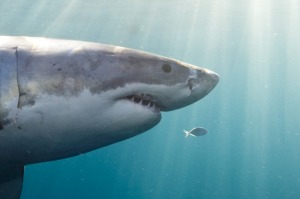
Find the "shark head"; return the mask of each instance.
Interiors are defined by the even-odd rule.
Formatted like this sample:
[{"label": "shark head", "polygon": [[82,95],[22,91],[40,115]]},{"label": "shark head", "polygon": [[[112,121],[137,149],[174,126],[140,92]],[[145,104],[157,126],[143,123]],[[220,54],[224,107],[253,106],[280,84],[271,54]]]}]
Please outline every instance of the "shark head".
[{"label": "shark head", "polygon": [[215,73],[207,69],[199,67],[172,59],[144,52],[120,47],[116,47],[109,56],[106,56],[106,62],[111,64],[110,69],[115,72],[101,84],[101,89],[90,87],[90,92],[101,93],[103,90],[103,83],[110,94],[112,101],[115,105],[116,112],[123,113],[125,122],[121,122],[128,125],[132,122],[135,122],[132,129],[144,131],[156,125],[161,120],[161,111],[170,111],[187,106],[199,100],[212,91],[219,81],[219,76]]},{"label": "shark head", "polygon": [[116,61],[109,60],[113,64],[111,68],[115,68],[114,71],[119,71],[114,74],[115,78],[108,79],[107,82],[106,88],[120,88],[120,94],[125,96],[131,101],[141,105],[153,105],[158,109],[155,111],[171,111],[191,104],[199,100],[208,94],[217,84],[219,80],[219,76],[212,71],[189,64],[172,59],[139,51],[122,48],[115,51],[114,58],[118,57],[118,59],[112,59]]}]

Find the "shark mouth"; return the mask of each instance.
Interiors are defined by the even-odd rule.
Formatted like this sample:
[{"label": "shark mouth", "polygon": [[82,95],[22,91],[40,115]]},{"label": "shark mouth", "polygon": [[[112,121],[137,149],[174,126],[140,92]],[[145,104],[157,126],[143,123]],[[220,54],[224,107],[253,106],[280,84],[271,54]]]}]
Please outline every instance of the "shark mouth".
[{"label": "shark mouth", "polygon": [[145,108],[150,110],[155,113],[160,113],[161,108],[160,107],[158,103],[154,100],[153,96],[152,96],[148,94],[143,94],[139,95],[130,95],[125,98],[131,102],[144,107]]}]

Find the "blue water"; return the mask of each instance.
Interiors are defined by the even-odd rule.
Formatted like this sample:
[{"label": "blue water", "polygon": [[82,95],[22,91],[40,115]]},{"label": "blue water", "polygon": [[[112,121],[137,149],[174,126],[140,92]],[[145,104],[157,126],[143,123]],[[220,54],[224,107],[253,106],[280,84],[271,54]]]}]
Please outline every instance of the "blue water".
[{"label": "blue water", "polygon": [[[175,58],[193,64],[203,66],[219,73],[221,77],[219,85],[204,99],[186,108],[164,114],[161,123],[144,134],[123,142],[76,157],[64,160],[27,166],[25,170],[25,178],[22,199],[121,199],[254,199],[295,199],[300,197],[300,77],[300,2],[296,0],[171,0],[114,0],[55,0],[49,1],[43,0],[0,0],[0,35],[16,35],[39,36],[83,40],[125,46]],[[190,129],[196,126],[203,126],[209,130],[208,134],[201,137],[185,139],[181,129]]]}]

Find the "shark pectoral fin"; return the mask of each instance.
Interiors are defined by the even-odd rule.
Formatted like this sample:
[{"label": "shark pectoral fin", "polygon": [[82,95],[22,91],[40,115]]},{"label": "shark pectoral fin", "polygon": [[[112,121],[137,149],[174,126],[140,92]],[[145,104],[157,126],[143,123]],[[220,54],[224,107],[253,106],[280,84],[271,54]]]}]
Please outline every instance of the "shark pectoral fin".
[{"label": "shark pectoral fin", "polygon": [[15,166],[16,165],[12,166],[4,167],[0,166],[0,198],[3,199],[20,199],[21,192],[22,188],[23,181],[24,167],[23,165],[19,165]]}]

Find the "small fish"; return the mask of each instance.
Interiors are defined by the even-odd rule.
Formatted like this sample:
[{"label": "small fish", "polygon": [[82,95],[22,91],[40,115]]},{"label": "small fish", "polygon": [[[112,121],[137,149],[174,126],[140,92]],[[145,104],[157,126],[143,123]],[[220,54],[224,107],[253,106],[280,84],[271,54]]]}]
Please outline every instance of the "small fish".
[{"label": "small fish", "polygon": [[185,132],[185,137],[188,137],[190,135],[196,137],[204,135],[208,133],[208,130],[205,129],[201,127],[196,127],[189,131],[183,130],[184,134]]}]

